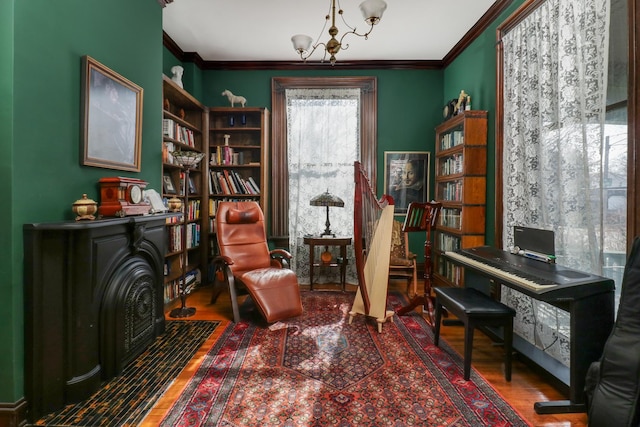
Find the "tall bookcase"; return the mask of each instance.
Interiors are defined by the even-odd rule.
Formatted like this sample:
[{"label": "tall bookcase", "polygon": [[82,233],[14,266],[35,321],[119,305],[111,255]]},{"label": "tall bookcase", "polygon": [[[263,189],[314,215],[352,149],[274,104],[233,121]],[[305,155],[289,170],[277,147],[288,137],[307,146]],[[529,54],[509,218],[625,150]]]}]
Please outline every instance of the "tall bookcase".
[{"label": "tall bookcase", "polygon": [[256,200],[266,215],[269,179],[268,146],[270,115],[268,108],[258,107],[237,108],[229,107],[211,107],[209,111],[209,133],[208,137],[209,171],[207,184],[209,197],[208,201],[209,241],[209,258],[215,254],[215,213],[219,201],[240,200]]},{"label": "tall bookcase", "polygon": [[[164,302],[168,303],[179,296],[179,288],[183,270],[187,273],[186,279],[188,286],[193,281],[201,278],[206,266],[206,255],[207,240],[206,225],[202,222],[207,215],[206,187],[203,183],[207,173],[207,162],[205,158],[196,169],[191,170],[187,185],[188,203],[184,206],[183,185],[185,175],[182,167],[174,163],[171,153],[177,150],[187,150],[201,152],[208,150],[208,117],[206,107],[186,91],[178,86],[168,76],[163,76],[163,143],[162,147],[163,169],[163,198],[179,197],[183,204],[183,216],[168,219],[167,230],[168,239],[164,279],[165,285]],[[186,248],[182,245],[183,221],[187,221],[186,234]],[[187,265],[183,265],[185,250],[187,254]]]},{"label": "tall bookcase", "polygon": [[434,236],[434,260],[435,270],[433,275],[436,285],[449,286],[462,286],[464,282],[463,269],[447,260],[442,254],[447,251],[485,245],[486,204],[487,132],[487,111],[470,110],[455,116],[436,127],[435,186],[436,199],[442,202],[442,208]]}]

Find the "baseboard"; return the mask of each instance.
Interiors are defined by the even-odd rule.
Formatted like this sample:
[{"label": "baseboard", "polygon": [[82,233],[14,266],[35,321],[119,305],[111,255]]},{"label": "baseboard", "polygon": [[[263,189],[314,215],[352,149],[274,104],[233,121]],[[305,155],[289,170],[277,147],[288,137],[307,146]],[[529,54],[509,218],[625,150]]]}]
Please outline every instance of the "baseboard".
[{"label": "baseboard", "polygon": [[26,399],[22,398],[14,403],[0,402],[0,427],[23,427],[27,425],[27,421],[26,417],[27,413],[27,404]]}]

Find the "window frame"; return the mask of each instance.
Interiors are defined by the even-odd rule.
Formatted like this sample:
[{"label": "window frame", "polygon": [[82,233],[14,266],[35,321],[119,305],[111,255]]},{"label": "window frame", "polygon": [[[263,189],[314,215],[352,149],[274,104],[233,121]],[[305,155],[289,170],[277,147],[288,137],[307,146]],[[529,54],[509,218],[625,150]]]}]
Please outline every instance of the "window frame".
[{"label": "window frame", "polygon": [[270,216],[270,238],[281,241],[288,241],[288,232],[289,222],[288,218],[289,206],[288,198],[289,194],[288,186],[289,178],[287,163],[286,89],[318,89],[351,88],[360,89],[361,96],[360,139],[360,161],[369,175],[370,181],[376,183],[377,147],[377,77],[363,77],[278,77],[272,78],[272,113],[271,162],[272,174]]}]

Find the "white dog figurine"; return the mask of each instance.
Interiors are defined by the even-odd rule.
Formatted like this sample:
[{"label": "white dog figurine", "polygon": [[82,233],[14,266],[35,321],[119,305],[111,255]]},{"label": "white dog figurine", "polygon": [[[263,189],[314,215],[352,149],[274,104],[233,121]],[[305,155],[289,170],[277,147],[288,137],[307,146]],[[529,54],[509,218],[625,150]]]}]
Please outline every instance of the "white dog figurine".
[{"label": "white dog figurine", "polygon": [[243,107],[245,107],[246,102],[246,98],[241,96],[237,96],[232,93],[231,91],[225,89],[221,94],[221,95],[226,96],[231,104],[231,107],[234,107],[235,103],[239,103]]},{"label": "white dog figurine", "polygon": [[171,79],[181,88],[183,88],[182,78],[184,70],[182,66],[176,65],[171,68],[171,73],[172,71],[173,75]]}]

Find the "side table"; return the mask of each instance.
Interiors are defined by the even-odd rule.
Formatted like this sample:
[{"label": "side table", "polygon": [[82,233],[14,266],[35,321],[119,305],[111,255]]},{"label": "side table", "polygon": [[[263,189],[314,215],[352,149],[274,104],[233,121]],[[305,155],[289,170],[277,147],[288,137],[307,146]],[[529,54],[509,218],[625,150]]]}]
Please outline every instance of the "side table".
[{"label": "side table", "polygon": [[[340,267],[340,282],[343,292],[345,291],[347,258],[347,246],[351,245],[352,239],[351,237],[330,237],[304,236],[304,244],[309,246],[310,260],[309,258],[310,268],[310,290],[313,291],[314,269],[316,267]],[[340,246],[340,258],[332,258],[325,261],[320,257],[316,261],[315,250],[315,246],[324,246],[326,252],[329,246]]]}]

